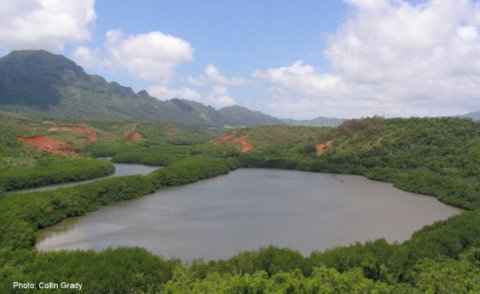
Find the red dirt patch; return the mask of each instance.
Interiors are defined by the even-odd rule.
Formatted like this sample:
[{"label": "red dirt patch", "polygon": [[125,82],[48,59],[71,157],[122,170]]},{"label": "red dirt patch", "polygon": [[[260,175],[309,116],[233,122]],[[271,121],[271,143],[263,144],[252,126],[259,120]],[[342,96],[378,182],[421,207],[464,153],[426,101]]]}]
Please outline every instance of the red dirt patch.
[{"label": "red dirt patch", "polygon": [[143,139],[143,137],[139,132],[135,131],[131,132],[126,132],[123,134],[123,138],[126,140],[135,141],[139,141]]},{"label": "red dirt patch", "polygon": [[53,138],[46,137],[41,135],[38,136],[29,137],[23,136],[17,136],[16,138],[17,140],[34,146],[38,149],[44,151],[57,155],[64,156],[77,156],[74,145],[70,142],[64,140]]},{"label": "red dirt patch", "polygon": [[236,133],[234,132],[230,132],[232,133],[228,133],[223,135],[219,137],[214,140],[214,143],[219,143],[229,141],[234,137]]},{"label": "red dirt patch", "polygon": [[241,152],[247,152],[254,148],[253,147],[248,141],[248,136],[251,134],[249,133],[248,133],[244,135],[236,138],[232,141],[234,142],[238,142],[242,144],[242,147]]},{"label": "red dirt patch", "polygon": [[236,137],[235,138],[236,132],[231,132],[226,134],[225,134],[217,138],[213,141],[216,144],[224,142],[233,142],[240,143],[242,146],[241,152],[247,152],[253,149],[253,147],[248,141],[248,136],[252,133],[248,132],[242,136]]},{"label": "red dirt patch", "polygon": [[136,121],[132,126],[132,127],[131,131],[124,132],[123,134],[123,138],[126,140],[135,141],[139,141],[143,139],[144,138],[142,134],[135,130],[137,129],[138,124]]},{"label": "red dirt patch", "polygon": [[72,125],[70,126],[65,125],[61,126],[57,126],[49,128],[48,131],[53,132],[72,132],[80,136],[87,142],[96,142],[98,141],[98,137],[97,133],[88,127],[79,125]]},{"label": "red dirt patch", "polygon": [[331,140],[330,140],[316,146],[316,154],[319,156],[323,155],[325,151],[333,145],[333,141]]}]

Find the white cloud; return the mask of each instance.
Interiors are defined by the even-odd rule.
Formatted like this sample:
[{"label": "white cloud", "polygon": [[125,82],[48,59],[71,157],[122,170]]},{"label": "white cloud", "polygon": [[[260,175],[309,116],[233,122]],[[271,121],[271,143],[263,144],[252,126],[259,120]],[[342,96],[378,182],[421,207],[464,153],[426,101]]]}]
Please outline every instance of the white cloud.
[{"label": "white cloud", "polygon": [[159,85],[148,87],[147,91],[153,96],[159,98],[157,99],[166,100],[174,98],[186,99],[199,102],[216,107],[222,107],[236,104],[235,103],[235,99],[231,97],[228,91],[225,87],[221,86],[217,86],[210,89],[206,95],[202,95],[196,91],[192,89],[187,87],[175,88],[173,89],[165,86]]},{"label": "white cloud", "polygon": [[205,76],[211,81],[216,84],[223,85],[232,85],[236,86],[243,85],[247,82],[246,81],[245,79],[241,77],[227,77],[223,76],[215,66],[211,64],[210,64],[206,67],[205,72]]},{"label": "white cloud", "polygon": [[193,60],[193,49],[189,43],[181,38],[166,34],[156,31],[143,34],[133,35],[126,35],[120,30],[109,30],[106,34],[106,40],[103,47],[93,49],[85,46],[81,46],[77,47],[74,53],[74,58],[76,62],[85,67],[90,68],[101,68],[105,70],[116,71],[125,71],[138,80],[146,81],[155,84],[167,85],[174,76],[175,69],[179,64]]},{"label": "white cloud", "polygon": [[78,46],[80,47],[77,47],[74,53],[74,60],[79,64],[84,67],[93,67],[98,66],[101,61],[100,61],[97,56],[99,54],[88,47],[82,46]]},{"label": "white cloud", "polygon": [[135,77],[141,80],[167,83],[171,77],[176,66],[193,59],[193,49],[188,42],[180,38],[171,35],[167,35],[157,31],[144,34],[126,36],[119,30],[109,30],[107,34],[106,48],[108,53],[110,62],[113,67],[126,70]]},{"label": "white cloud", "polygon": [[341,25],[336,32],[327,38],[328,43],[325,54],[332,67],[333,73],[322,73],[312,66],[297,62],[290,66],[275,68],[256,72],[253,76],[267,81],[272,87],[273,98],[267,105],[270,109],[278,111],[282,104],[291,109],[298,115],[303,111],[311,114],[315,108],[317,115],[362,116],[375,114],[394,115],[447,115],[480,109],[480,40],[479,36],[480,22],[480,4],[466,0],[433,0],[414,5],[406,1],[398,0],[348,0],[351,10],[348,20]]},{"label": "white cloud", "polygon": [[235,99],[231,97],[228,91],[225,87],[221,86],[216,86],[211,89],[211,90],[206,100],[203,100],[207,103],[211,105],[219,107],[230,106],[236,104]]},{"label": "white cloud", "polygon": [[336,75],[328,74],[323,74],[316,71],[313,66],[308,65],[304,65],[302,61],[297,61],[290,66],[277,68],[272,68],[265,71],[256,71],[253,75],[253,77],[264,79],[288,89],[292,90],[300,94],[306,95],[327,94],[340,94],[344,89],[342,78]]},{"label": "white cloud", "polygon": [[227,77],[221,74],[217,67],[210,63],[204,70],[204,74],[196,77],[188,77],[189,83],[195,86],[200,87],[205,87],[214,85],[229,86],[240,86],[248,84],[248,82],[245,78],[241,77],[231,76],[233,77]]},{"label": "white cloud", "polygon": [[188,80],[191,85],[201,88],[205,94],[199,99],[195,100],[216,107],[223,107],[236,104],[236,100],[230,93],[226,86],[243,86],[249,83],[246,78],[234,76],[228,77],[221,74],[217,67],[210,63],[204,70],[204,74],[196,77],[188,77]]},{"label": "white cloud", "polygon": [[153,86],[149,87],[147,91],[153,96],[158,98],[162,100],[166,100],[174,98],[178,98],[191,100],[198,101],[200,98],[200,94],[194,90],[191,89],[187,87],[184,87],[175,89],[171,89],[167,87],[163,86],[155,85],[157,86]]},{"label": "white cloud", "polygon": [[24,49],[44,49],[58,52],[62,51],[65,44],[70,43],[79,43],[90,39],[89,25],[94,21],[96,17],[94,9],[95,0],[5,0],[0,3],[0,46],[7,50]]},{"label": "white cloud", "polygon": [[175,69],[179,64],[193,60],[193,49],[189,43],[181,38],[166,34],[156,31],[143,34],[133,35],[126,35],[120,30],[111,30],[106,33],[106,40],[103,48],[99,48],[93,49],[88,47],[82,46],[77,47],[74,53],[74,58],[76,62],[85,67],[105,70],[110,71],[126,71],[136,79],[149,83],[148,92],[153,96],[163,100],[177,97],[183,99],[196,100],[200,100],[200,94],[191,88],[185,87],[171,87]]}]

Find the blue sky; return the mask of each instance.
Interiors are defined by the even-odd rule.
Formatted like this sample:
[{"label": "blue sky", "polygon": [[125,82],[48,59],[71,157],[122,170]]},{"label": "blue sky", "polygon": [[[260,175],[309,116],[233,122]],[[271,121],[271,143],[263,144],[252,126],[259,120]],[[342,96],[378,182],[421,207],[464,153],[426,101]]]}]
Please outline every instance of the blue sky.
[{"label": "blue sky", "polygon": [[162,100],[178,97],[198,101],[218,108],[236,104],[280,117],[311,118],[322,115],[349,118],[373,115],[396,116],[432,116],[457,114],[480,109],[480,36],[480,6],[476,0],[436,0],[414,1],[395,0],[295,1],[224,1],[70,0],[7,0],[0,3],[0,55],[19,49],[43,49],[66,55],[85,68],[87,72],[100,74],[110,81],[117,81],[136,90],[146,89],[152,95]]},{"label": "blue sky", "polygon": [[[125,34],[136,35],[153,31],[158,31],[178,37],[189,42],[194,49],[193,62],[180,64],[176,69],[178,76],[200,76],[209,64],[213,64],[220,70],[232,76],[248,76],[257,69],[281,66],[299,59],[309,60],[323,67],[329,68],[323,57],[322,51],[325,46],[325,33],[334,31],[346,13],[346,5],[340,1],[294,1],[208,1],[208,6],[197,1],[124,1],[102,0],[95,3],[97,19],[92,28],[92,39],[88,45],[100,48],[105,40],[105,33],[112,29],[121,29]],[[148,83],[134,80],[128,75],[99,70],[101,74],[137,89],[149,87]],[[73,56],[74,47],[70,47],[66,54]],[[182,85],[181,78],[176,84]]]}]

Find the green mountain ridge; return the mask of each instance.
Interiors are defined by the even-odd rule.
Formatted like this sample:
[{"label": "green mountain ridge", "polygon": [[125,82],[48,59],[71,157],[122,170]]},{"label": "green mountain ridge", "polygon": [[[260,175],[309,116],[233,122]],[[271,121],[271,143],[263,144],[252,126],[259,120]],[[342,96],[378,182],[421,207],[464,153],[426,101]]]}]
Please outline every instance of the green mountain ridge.
[{"label": "green mountain ridge", "polygon": [[240,106],[230,106],[217,110],[201,103],[177,98],[165,101],[161,101],[153,97],[145,90],[135,93],[132,88],[123,86],[115,82],[108,82],[101,76],[88,74],[74,62],[63,56],[50,53],[43,50],[23,50],[12,52],[0,59],[0,107],[2,111],[51,118],[137,120],[156,123],[174,123],[186,125],[199,125],[217,127],[231,126],[236,127],[262,125],[299,124],[293,121],[286,122],[258,111],[253,111]]}]

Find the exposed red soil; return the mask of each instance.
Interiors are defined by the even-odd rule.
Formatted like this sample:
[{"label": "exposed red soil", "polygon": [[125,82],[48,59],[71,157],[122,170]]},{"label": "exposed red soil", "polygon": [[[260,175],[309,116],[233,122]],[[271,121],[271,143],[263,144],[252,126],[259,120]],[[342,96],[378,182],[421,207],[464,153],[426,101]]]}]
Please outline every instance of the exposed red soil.
[{"label": "exposed red soil", "polygon": [[216,144],[224,142],[233,142],[240,143],[242,146],[241,152],[247,152],[253,149],[253,146],[248,142],[248,138],[251,133],[249,132],[243,135],[244,136],[235,137],[236,133],[237,132],[232,132],[225,134],[217,138],[213,141]]},{"label": "exposed red soil", "polygon": [[251,134],[249,133],[248,133],[244,135],[236,138],[232,141],[234,142],[238,142],[242,144],[242,147],[241,152],[247,152],[254,148],[253,147],[248,141],[248,136]]},{"label": "exposed red soil", "polygon": [[234,132],[230,132],[232,133],[228,133],[223,135],[219,137],[214,140],[214,143],[219,143],[229,141],[234,137],[236,133]]},{"label": "exposed red soil", "polygon": [[85,126],[79,125],[73,125],[69,126],[65,125],[59,125],[61,126],[57,126],[49,128],[48,131],[53,132],[72,132],[76,134],[77,135],[82,136],[85,141],[88,142],[96,142],[98,141],[98,137],[97,133],[90,128]]},{"label": "exposed red soil", "polygon": [[17,140],[34,146],[38,149],[47,152],[57,155],[64,156],[77,156],[74,145],[70,142],[64,140],[42,136],[43,135],[38,136],[29,137],[23,136],[16,136]]},{"label": "exposed red soil", "polygon": [[319,156],[323,155],[328,148],[329,148],[333,145],[333,141],[331,140],[330,140],[316,146],[316,154]]},{"label": "exposed red soil", "polygon": [[139,141],[143,139],[144,138],[142,134],[137,131],[136,130],[138,124],[139,123],[135,122],[132,127],[131,131],[124,132],[123,134],[123,138],[126,140],[135,141]]},{"label": "exposed red soil", "polygon": [[143,139],[144,138],[143,135],[136,131],[132,131],[134,132],[126,132],[123,134],[123,138],[126,140],[135,141],[139,141]]}]

